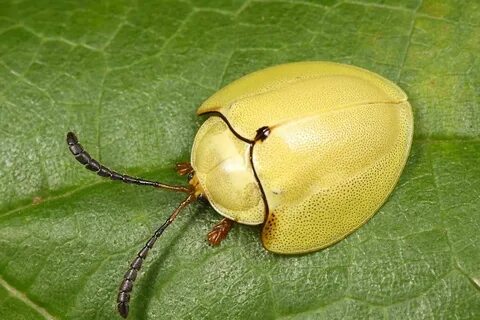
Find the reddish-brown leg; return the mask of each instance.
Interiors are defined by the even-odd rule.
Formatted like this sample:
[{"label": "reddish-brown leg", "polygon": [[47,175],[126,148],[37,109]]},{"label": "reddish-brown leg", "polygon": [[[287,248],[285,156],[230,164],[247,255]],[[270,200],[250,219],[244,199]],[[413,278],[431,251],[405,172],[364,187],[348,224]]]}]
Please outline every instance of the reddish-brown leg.
[{"label": "reddish-brown leg", "polygon": [[215,246],[220,244],[226,237],[231,228],[232,228],[234,221],[227,218],[223,218],[219,223],[215,225],[209,233],[208,232],[207,238],[210,244]]},{"label": "reddish-brown leg", "polygon": [[194,172],[192,171],[194,171],[190,163],[186,162],[181,162],[183,163],[177,163],[176,166],[176,170],[178,174],[182,176],[187,175]]}]

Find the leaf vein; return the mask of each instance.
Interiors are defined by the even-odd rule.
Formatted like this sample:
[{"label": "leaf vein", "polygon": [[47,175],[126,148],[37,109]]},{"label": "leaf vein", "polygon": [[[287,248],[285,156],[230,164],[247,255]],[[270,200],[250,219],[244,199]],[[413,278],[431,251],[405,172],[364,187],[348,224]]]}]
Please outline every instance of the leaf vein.
[{"label": "leaf vein", "polygon": [[19,290],[11,285],[4,279],[0,275],[0,285],[4,287],[7,290],[10,295],[21,301],[31,308],[35,310],[35,311],[46,319],[49,320],[53,320],[58,319],[52,315],[44,308],[40,306],[34,302],[23,292]]}]

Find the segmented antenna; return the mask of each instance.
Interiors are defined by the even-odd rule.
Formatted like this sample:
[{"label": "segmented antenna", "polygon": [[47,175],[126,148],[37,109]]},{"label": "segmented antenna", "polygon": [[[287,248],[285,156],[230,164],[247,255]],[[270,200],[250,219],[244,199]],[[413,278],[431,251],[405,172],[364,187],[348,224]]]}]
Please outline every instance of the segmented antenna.
[{"label": "segmented antenna", "polygon": [[157,229],[153,235],[144,246],[137,254],[137,256],[130,265],[129,270],[125,273],[124,278],[119,288],[119,292],[117,298],[117,307],[118,311],[123,318],[127,318],[129,310],[130,292],[132,291],[134,282],[137,276],[138,271],[141,269],[143,262],[147,256],[148,252],[152,248],[156,241],[162,234],[167,227],[173,222],[179,212],[190,203],[195,200],[194,194],[189,194],[187,198],[178,206],[167,220]]},{"label": "segmented antenna", "polygon": [[166,189],[174,191],[189,193],[192,191],[188,188],[183,186],[178,186],[170,185],[158,182],[134,177],[119,173],[104,166],[90,156],[88,152],[84,150],[73,132],[68,132],[66,140],[71,153],[73,154],[77,161],[84,165],[87,169],[96,173],[100,176],[109,178],[131,184],[143,185]]},{"label": "segmented antenna", "polygon": [[189,188],[181,186],[170,185],[154,181],[142,179],[119,173],[104,166],[90,156],[79,143],[77,138],[74,133],[68,132],[66,140],[69,148],[71,152],[80,163],[84,165],[87,169],[97,173],[97,175],[132,184],[151,186],[158,188],[187,193],[188,195],[173,212],[170,216],[155,232],[142,249],[138,252],[136,257],[130,265],[129,269],[124,276],[118,292],[117,301],[117,307],[118,311],[123,318],[128,317],[130,297],[134,282],[137,277],[137,273],[141,269],[143,262],[147,256],[149,251],[168,226],[173,222],[180,211],[196,199],[194,188]]}]

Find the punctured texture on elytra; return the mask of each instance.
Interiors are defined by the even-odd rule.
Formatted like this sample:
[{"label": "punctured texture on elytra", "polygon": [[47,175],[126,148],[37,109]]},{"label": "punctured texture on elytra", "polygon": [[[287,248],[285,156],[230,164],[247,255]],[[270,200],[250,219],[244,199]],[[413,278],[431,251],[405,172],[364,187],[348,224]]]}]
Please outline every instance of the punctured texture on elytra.
[{"label": "punctured texture on elytra", "polygon": [[[209,113],[220,116],[208,119],[197,135],[192,153],[192,164],[197,171],[201,167],[199,181],[206,190],[213,187],[215,194],[207,192],[207,197],[218,212],[227,217],[233,217],[229,212],[258,192],[262,190],[268,211],[262,233],[263,246],[270,251],[286,254],[314,251],[328,246],[340,240],[364,224],[380,207],[394,188],[408,157],[413,133],[413,119],[411,107],[404,92],[392,82],[376,74],[354,66],[328,62],[299,62],[272,67],[249,74],[228,85],[208,99],[198,110],[199,114]],[[220,149],[212,151],[213,144],[202,145],[206,131],[213,132],[214,123],[217,128],[215,135],[225,136]],[[248,144],[236,137],[251,141],[251,162],[258,179],[256,188],[252,188],[252,174],[248,174]],[[222,177],[226,177],[240,167],[246,178],[237,177],[234,184],[222,181]],[[270,131],[267,138],[255,141],[257,130],[267,125]],[[253,206],[244,206],[249,209],[236,216],[249,217]],[[206,162],[211,164],[211,172],[198,164]],[[214,177],[218,184],[209,181]],[[220,209],[217,202],[223,202]]]}]

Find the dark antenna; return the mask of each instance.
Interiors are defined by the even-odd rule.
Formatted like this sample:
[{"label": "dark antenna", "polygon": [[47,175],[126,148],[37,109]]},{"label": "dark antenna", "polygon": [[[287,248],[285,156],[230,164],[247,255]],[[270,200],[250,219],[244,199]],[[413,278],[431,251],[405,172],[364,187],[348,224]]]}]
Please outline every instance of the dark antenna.
[{"label": "dark antenna", "polygon": [[97,173],[97,175],[104,177],[109,177],[109,178],[127,183],[141,185],[151,186],[179,192],[191,193],[191,189],[183,186],[170,185],[154,181],[134,177],[119,173],[104,166],[90,156],[79,143],[77,138],[73,132],[68,132],[66,141],[72,154],[74,155],[77,161],[84,165],[87,169]]},{"label": "dark antenna", "polygon": [[151,248],[152,248],[156,241],[162,234],[167,227],[172,223],[180,211],[196,199],[194,194],[189,194],[185,200],[181,202],[168,219],[157,229],[153,235],[144,246],[137,254],[137,256],[130,265],[129,270],[125,273],[124,278],[119,288],[119,291],[117,299],[118,307],[117,305],[118,311],[123,318],[127,318],[129,310],[130,292],[132,291],[134,282],[137,276],[138,271],[141,269],[142,264]]},{"label": "dark antenna", "polygon": [[[123,318],[128,317],[130,297],[134,282],[137,276],[138,271],[141,269],[143,262],[147,256],[149,251],[164,231],[175,219],[179,212],[189,204],[197,199],[194,188],[181,186],[171,185],[149,180],[142,179],[119,173],[104,166],[90,156],[79,143],[77,138],[73,132],[68,132],[66,141],[71,152],[80,163],[88,169],[103,177],[108,177],[114,180],[140,185],[152,186],[157,188],[161,188],[174,191],[187,193],[188,195],[173,212],[167,220],[161,225],[138,253],[136,257],[130,265],[129,269],[124,276],[119,289],[117,300],[117,307],[118,311]],[[188,170],[191,170],[191,167],[187,166]]]}]

